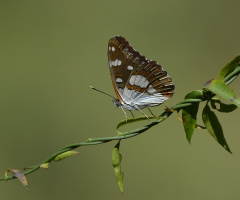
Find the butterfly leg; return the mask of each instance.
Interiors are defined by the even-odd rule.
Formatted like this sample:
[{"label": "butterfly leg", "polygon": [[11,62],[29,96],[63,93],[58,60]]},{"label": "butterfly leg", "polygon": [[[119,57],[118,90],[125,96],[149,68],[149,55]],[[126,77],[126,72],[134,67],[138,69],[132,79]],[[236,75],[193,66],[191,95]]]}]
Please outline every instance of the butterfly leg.
[{"label": "butterfly leg", "polygon": [[121,108],[125,115],[125,119],[127,123],[127,114],[121,105]]},{"label": "butterfly leg", "polygon": [[138,108],[136,109],[139,111],[149,120],[148,116],[141,110]]},{"label": "butterfly leg", "polygon": [[129,110],[133,118],[135,118],[131,110]]},{"label": "butterfly leg", "polygon": [[153,113],[148,106],[147,108],[154,117],[158,117],[157,116],[153,114]]}]

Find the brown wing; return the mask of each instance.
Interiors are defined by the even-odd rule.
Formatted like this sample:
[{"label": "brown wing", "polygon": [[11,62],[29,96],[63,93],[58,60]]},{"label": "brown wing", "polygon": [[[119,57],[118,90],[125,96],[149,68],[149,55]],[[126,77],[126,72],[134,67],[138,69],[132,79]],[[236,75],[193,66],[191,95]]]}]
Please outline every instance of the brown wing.
[{"label": "brown wing", "polygon": [[[151,95],[160,93],[162,97],[170,98],[174,93],[174,86],[172,83],[172,79],[168,76],[167,72],[163,70],[161,66],[155,61],[148,60],[147,58],[135,50],[133,48],[126,39],[120,36],[115,36],[109,40],[108,49],[108,57],[111,76],[114,88],[116,93],[118,97],[121,102],[129,102],[129,98],[132,100],[139,98],[139,95],[143,94],[147,95]],[[135,91],[135,93],[129,94],[129,91]],[[126,87],[127,89],[127,95],[126,92]],[[126,100],[128,97],[128,101]]]}]

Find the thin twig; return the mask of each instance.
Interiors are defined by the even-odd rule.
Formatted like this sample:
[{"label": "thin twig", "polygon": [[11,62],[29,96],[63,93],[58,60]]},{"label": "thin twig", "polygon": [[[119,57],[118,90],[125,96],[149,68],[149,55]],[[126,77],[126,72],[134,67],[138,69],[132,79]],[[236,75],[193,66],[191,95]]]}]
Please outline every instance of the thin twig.
[{"label": "thin twig", "polygon": [[[40,169],[40,166],[45,163],[49,163],[53,161],[55,157],[63,153],[77,148],[82,146],[95,145],[102,144],[116,140],[128,139],[129,138],[137,136],[146,131],[152,127],[162,122],[170,116],[172,115],[173,111],[180,110],[185,107],[190,106],[197,102],[202,102],[210,99],[208,98],[207,97],[203,99],[190,99],[184,100],[180,102],[174,106],[169,109],[168,109],[161,114],[158,119],[154,121],[149,124],[137,129],[126,132],[121,133],[121,135],[117,135],[112,137],[94,138],[91,138],[83,142],[73,144],[66,146],[59,151],[55,153],[38,165],[35,166],[25,171],[24,174],[25,175],[32,173],[37,170]],[[240,72],[240,67],[237,67],[234,71],[224,78],[223,81],[229,84],[235,79]],[[0,177],[0,181],[5,180],[10,180],[16,178],[15,176],[9,176],[7,177]],[[212,98],[212,96],[209,97]]]}]

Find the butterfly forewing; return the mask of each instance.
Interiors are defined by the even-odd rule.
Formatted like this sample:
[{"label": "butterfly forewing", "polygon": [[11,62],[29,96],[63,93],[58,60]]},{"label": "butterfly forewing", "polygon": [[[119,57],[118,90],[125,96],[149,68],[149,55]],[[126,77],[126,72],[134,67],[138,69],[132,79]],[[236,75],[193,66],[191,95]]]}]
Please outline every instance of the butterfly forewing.
[{"label": "butterfly forewing", "polygon": [[111,75],[112,80],[115,91],[121,103],[131,105],[136,105],[141,108],[148,106],[153,106],[161,104],[165,100],[171,97],[174,93],[174,86],[171,79],[168,75],[156,61],[149,60],[144,56],[135,50],[133,48],[126,39],[120,36],[115,36],[109,40],[108,51],[108,56],[109,64]]},{"label": "butterfly forewing", "polygon": [[130,77],[137,65],[133,65],[133,60],[137,58],[138,56],[136,51],[133,51],[133,49],[126,40],[126,39],[120,36],[115,36],[109,40],[108,51],[108,57],[111,76],[114,88],[116,93],[118,97],[120,96],[119,100],[122,102],[124,98],[123,93],[123,91]]}]

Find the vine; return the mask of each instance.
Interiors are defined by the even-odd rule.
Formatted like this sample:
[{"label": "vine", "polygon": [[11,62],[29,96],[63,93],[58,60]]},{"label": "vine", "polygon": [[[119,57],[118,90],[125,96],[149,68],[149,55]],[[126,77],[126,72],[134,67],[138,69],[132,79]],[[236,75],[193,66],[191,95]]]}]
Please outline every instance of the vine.
[{"label": "vine", "polygon": [[[52,161],[59,161],[63,159],[77,154],[78,152],[72,150],[82,146],[103,144],[109,142],[117,140],[118,142],[113,150],[112,157],[112,162],[120,190],[123,192],[123,174],[121,171],[121,156],[119,153],[120,141],[137,136],[145,132],[152,127],[159,124],[172,115],[176,110],[178,114],[181,110],[183,116],[179,117],[183,124],[188,142],[190,143],[195,129],[196,128],[206,129],[221,146],[229,152],[232,153],[225,139],[221,125],[217,118],[216,114],[211,109],[226,113],[234,111],[238,107],[240,106],[240,99],[232,90],[228,85],[234,80],[236,79],[240,72],[240,54],[222,68],[217,79],[213,79],[206,82],[203,86],[203,90],[196,90],[189,93],[185,96],[185,99],[174,106],[170,108],[166,108],[164,112],[157,117],[149,117],[149,119],[154,119],[154,121],[140,128],[120,133],[119,128],[127,124],[136,122],[146,120],[146,117],[139,117],[134,119],[130,119],[119,122],[117,126],[117,135],[112,137],[94,138],[89,138],[88,140],[66,146],[42,162],[37,165],[25,168],[23,173],[16,169],[8,169],[4,177],[0,177],[0,181],[5,180],[9,180],[17,178],[22,182],[24,186],[27,186],[26,174],[27,175],[43,168],[47,169]],[[202,117],[205,127],[197,125],[197,115],[200,103],[207,102],[202,112]],[[230,102],[232,104],[224,104],[217,98],[215,98],[216,95]],[[12,172],[13,176],[8,176],[8,172]]]}]

